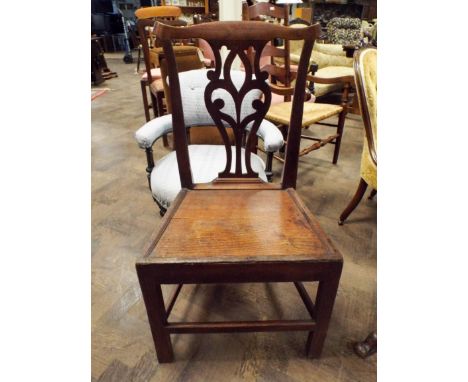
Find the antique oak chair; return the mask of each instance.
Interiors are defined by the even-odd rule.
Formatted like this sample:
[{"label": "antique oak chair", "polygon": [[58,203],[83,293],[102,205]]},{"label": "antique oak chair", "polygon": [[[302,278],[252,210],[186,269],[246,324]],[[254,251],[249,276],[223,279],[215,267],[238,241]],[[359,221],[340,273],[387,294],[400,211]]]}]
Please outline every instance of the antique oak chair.
[{"label": "antique oak chair", "polygon": [[341,226],[361,200],[368,186],[372,188],[369,199],[373,198],[377,191],[377,153],[376,149],[377,145],[377,49],[371,47],[362,49],[354,56],[354,65],[356,81],[357,94],[365,129],[364,144],[361,159],[360,173],[361,177],[358,187],[353,198],[340,216],[339,223]]},{"label": "antique oak chair", "polygon": [[[307,66],[314,40],[319,34],[319,25],[299,30],[260,22],[211,22],[179,29],[159,24],[156,34],[161,41],[167,57],[173,110],[172,119],[177,159],[182,189],[166,214],[145,255],[135,264],[159,363],[170,362],[174,359],[170,334],[275,331],[305,331],[309,332],[306,350],[310,357],[320,357],[329,324],[343,264],[342,256],[333,246],[314,217],[307,209],[295,191],[302,115]],[[311,317],[306,320],[235,321],[223,322],[170,322],[170,314],[183,284],[222,283],[246,283],[293,282]],[[214,182],[196,185],[193,180],[180,86],[171,40],[180,38],[203,38],[211,45],[216,56],[215,69],[207,71],[208,82],[204,92],[206,107],[224,139],[226,164]],[[271,92],[267,82],[268,74],[260,70],[259,63],[261,49],[274,37],[305,40],[296,81],[297,90],[295,94],[281,185],[274,185],[261,180],[251,164],[254,135],[259,128],[271,101]],[[231,65],[237,55],[246,67],[241,88],[232,84]],[[243,115],[242,110],[248,95],[253,92],[263,92],[263,99],[256,97],[250,102],[253,108],[251,114]],[[178,285],[172,299],[165,305],[161,288],[162,284]],[[303,285],[304,281],[318,281],[317,295],[314,304]],[[246,52],[252,46],[256,53],[253,69],[248,63]],[[230,146],[225,127],[233,128],[236,146]],[[229,52],[223,64],[219,50],[225,45]],[[246,139],[245,151],[242,144],[248,124],[251,130]]]}]

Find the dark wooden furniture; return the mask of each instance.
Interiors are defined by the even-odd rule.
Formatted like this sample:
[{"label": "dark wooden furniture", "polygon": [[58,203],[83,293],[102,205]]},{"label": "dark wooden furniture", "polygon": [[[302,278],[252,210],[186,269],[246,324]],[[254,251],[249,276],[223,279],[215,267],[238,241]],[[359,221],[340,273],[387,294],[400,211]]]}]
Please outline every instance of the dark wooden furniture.
[{"label": "dark wooden furniture", "polygon": [[[159,23],[156,35],[162,42],[168,64],[174,138],[182,190],[169,208],[144,257],[136,263],[136,267],[159,362],[170,362],[174,359],[170,334],[275,331],[309,331],[306,349],[311,358],[320,356],[326,335],[337,291],[343,263],[342,255],[336,250],[320,227],[316,219],[307,209],[295,191],[301,130],[301,123],[307,67],[314,40],[319,34],[319,26],[297,29],[259,22],[215,22],[177,29]],[[285,320],[210,322],[170,322],[170,314],[183,283],[247,283],[251,282],[293,282],[311,317],[306,320]],[[226,147],[226,166],[216,181],[206,184],[193,184],[186,130],[176,63],[171,40],[181,38],[203,38],[211,45],[216,57],[216,68],[208,73],[209,82],[205,90],[205,101],[208,111],[218,128]],[[260,51],[274,37],[304,41],[296,83],[297,89],[294,98],[284,167],[281,184],[274,185],[261,181],[251,167],[250,160],[257,130],[266,113],[271,101],[271,91],[267,82],[268,74],[259,68]],[[239,57],[246,68],[245,83],[237,90],[230,78],[230,70],[235,57]],[[262,90],[264,97],[253,101],[254,113],[240,119],[242,102],[247,93],[254,89]],[[231,94],[235,106],[234,116],[223,113],[224,101],[211,95],[221,88]],[[304,280],[319,282],[315,304],[303,285]],[[161,284],[177,285],[174,295],[168,303],[164,303]],[[254,67],[250,66],[246,52],[250,47],[255,49]],[[231,150],[226,125],[233,130],[235,144]],[[220,50],[225,45],[229,52],[222,68]],[[254,123],[248,135],[245,128],[249,122]],[[244,141],[245,149],[244,162],[240,159]]]},{"label": "dark wooden furniture", "polygon": [[362,358],[366,358],[377,352],[377,332],[373,330],[364,340],[353,344],[353,348],[355,352],[358,356]]},{"label": "dark wooden furniture", "polygon": [[105,81],[102,75],[102,71],[105,66],[105,61],[103,53],[101,48],[99,44],[99,37],[92,37],[91,40],[91,80],[94,85],[98,85]]},{"label": "dark wooden furniture", "polygon": [[112,78],[117,77],[117,73],[113,72],[108,68],[107,63],[104,56],[104,52],[101,45],[100,41],[102,40],[102,37],[92,36],[91,39],[91,80],[94,85],[98,85],[108,79]]}]

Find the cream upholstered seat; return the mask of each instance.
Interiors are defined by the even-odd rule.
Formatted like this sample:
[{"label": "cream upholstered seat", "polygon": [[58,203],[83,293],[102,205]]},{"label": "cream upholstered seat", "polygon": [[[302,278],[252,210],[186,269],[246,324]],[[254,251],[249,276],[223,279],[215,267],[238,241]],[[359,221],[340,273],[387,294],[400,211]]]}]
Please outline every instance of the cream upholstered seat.
[{"label": "cream upholstered seat", "polygon": [[[314,63],[318,65],[318,69],[314,75],[321,78],[334,78],[354,75],[353,64],[353,59],[347,57],[342,45],[338,44],[326,44],[315,42],[310,60],[310,64]],[[314,96],[319,97],[341,89],[343,85],[339,83],[331,84],[314,83]],[[302,43],[297,41],[291,41],[290,44],[291,55],[290,53],[291,63],[299,63],[300,53],[302,47]],[[305,27],[307,25],[298,23],[291,26],[297,28]]]},{"label": "cream upholstered seat", "polygon": [[[179,78],[185,121],[186,126],[195,129],[199,126],[215,125],[206,108],[204,100],[204,93],[207,82],[207,69],[199,69],[179,73]],[[173,151],[151,166],[148,166],[150,181],[150,187],[154,198],[160,207],[163,214],[181,189],[176,155]],[[189,152],[193,177],[197,183],[209,182],[215,179],[226,165],[226,150],[224,146],[218,145],[189,145]],[[172,131],[172,115],[168,114],[149,121],[135,132],[135,137],[140,147],[150,152],[155,141],[166,134]],[[264,150],[268,153],[273,153],[279,150],[284,144],[283,136],[277,127],[271,122],[263,119],[256,134],[263,140]],[[213,92],[213,98],[221,98],[224,102],[223,112],[236,118],[234,101],[227,91],[220,89]],[[252,105],[253,100],[261,98],[262,93],[258,90],[252,90],[243,99],[240,119],[242,119],[254,112]],[[257,172],[262,180],[267,181],[264,163],[260,157],[252,154],[252,169]],[[244,82],[245,73],[241,71],[231,71],[230,74],[233,82],[239,91]],[[251,127],[247,125],[247,130]]]},{"label": "cream upholstered seat", "polygon": [[[317,70],[315,76],[323,78],[332,78],[348,76],[353,76],[354,72],[352,67],[336,66],[330,66]],[[314,93],[315,97],[320,97],[329,93],[333,92],[338,91],[342,88],[342,84],[338,83],[332,84],[326,84],[314,83]]]},{"label": "cream upholstered seat", "polygon": [[[180,191],[181,186],[176,155],[175,150],[157,162],[151,174],[151,188],[153,196],[161,206],[167,209]],[[226,163],[226,150],[224,146],[220,145],[188,145],[190,161],[193,177],[193,181],[197,183],[208,183],[214,180],[224,168]],[[267,183],[267,178],[264,169],[265,165],[263,161],[259,156],[252,154],[251,159],[251,165],[253,170],[258,173],[260,178]],[[234,146],[232,146],[232,171],[235,171],[235,153]],[[242,169],[245,171],[244,149],[242,149]]]}]

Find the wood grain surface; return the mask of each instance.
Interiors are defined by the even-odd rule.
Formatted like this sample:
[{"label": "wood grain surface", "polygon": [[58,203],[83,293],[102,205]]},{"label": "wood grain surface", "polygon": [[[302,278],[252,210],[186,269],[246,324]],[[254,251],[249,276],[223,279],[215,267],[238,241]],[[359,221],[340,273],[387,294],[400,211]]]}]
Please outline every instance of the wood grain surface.
[{"label": "wood grain surface", "polygon": [[[201,190],[199,191],[188,191],[168,227],[164,232],[154,250],[145,260],[149,262],[153,259],[157,261],[203,261],[232,261],[286,259],[318,260],[316,261],[342,259],[328,243],[323,241],[321,231],[307,221],[306,211],[302,210],[287,191],[277,190]],[[308,219],[314,218],[309,214]]]}]

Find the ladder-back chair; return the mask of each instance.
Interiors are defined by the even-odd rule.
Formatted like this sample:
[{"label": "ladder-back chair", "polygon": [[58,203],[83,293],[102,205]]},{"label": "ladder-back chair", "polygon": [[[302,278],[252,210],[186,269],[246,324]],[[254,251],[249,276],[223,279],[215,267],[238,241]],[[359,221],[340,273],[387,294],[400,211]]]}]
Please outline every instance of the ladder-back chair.
[{"label": "ladder-back chair", "polygon": [[[152,109],[155,117],[163,115],[163,88],[161,80],[161,74],[157,60],[157,48],[155,39],[152,32],[155,21],[165,21],[173,24],[178,21],[181,22],[178,18],[182,13],[181,8],[174,6],[155,6],[140,8],[134,12],[137,19],[137,27],[144,56],[145,66],[145,73],[141,76],[140,81],[144,111],[146,121],[150,121],[150,109]],[[147,90],[150,90],[150,96],[151,102],[148,101]],[[186,25],[186,23],[181,23],[181,25]]]},{"label": "ladder-back chair", "polygon": [[[318,357],[321,353],[329,324],[343,264],[343,259],[295,191],[298,166],[298,158],[307,67],[314,41],[321,31],[318,24],[301,30],[260,22],[246,22],[226,21],[176,28],[159,24],[156,33],[163,45],[168,65],[174,141],[182,189],[168,210],[144,257],[137,262],[136,268],[159,362],[172,362],[173,356],[170,334],[275,331],[309,331],[305,352],[312,357]],[[224,283],[248,283],[293,282],[311,317],[306,320],[283,320],[211,322],[174,322],[170,320],[170,314],[183,284]],[[215,55],[215,69],[207,72],[208,81],[203,94],[209,116],[214,120],[225,143],[225,166],[215,181],[204,184],[196,184],[193,179],[179,78],[171,40],[182,38],[203,38],[210,44]],[[262,180],[252,164],[255,136],[271,103],[271,91],[267,81],[268,73],[261,70],[259,64],[261,50],[274,37],[305,40],[297,77],[281,184],[274,185]],[[241,86],[232,82],[231,67],[236,56],[244,63],[245,72]],[[178,285],[171,300],[165,305],[161,288],[164,283]],[[318,282],[315,304],[303,285],[304,280]],[[250,47],[255,50],[254,66],[250,66],[246,52]],[[233,129],[235,145],[231,146],[226,128]],[[223,63],[220,51],[224,45],[229,52]],[[248,114],[244,113],[245,103],[252,104]]]},{"label": "ladder-back chair", "polygon": [[[273,95],[272,103],[283,101],[289,101],[292,96],[288,93],[284,93],[283,88],[289,88],[295,77],[295,73],[291,73],[290,60],[290,44],[288,40],[284,40],[283,45],[280,47],[273,45],[277,39],[274,39],[263,48],[261,55],[261,69],[269,73],[270,77],[270,85]],[[244,20],[258,20],[276,23],[281,25],[288,26],[289,20],[288,7],[263,2],[248,6],[244,13]],[[250,61],[252,60],[254,53],[251,48],[249,51]],[[294,68],[297,70],[297,66]]]}]

